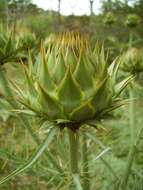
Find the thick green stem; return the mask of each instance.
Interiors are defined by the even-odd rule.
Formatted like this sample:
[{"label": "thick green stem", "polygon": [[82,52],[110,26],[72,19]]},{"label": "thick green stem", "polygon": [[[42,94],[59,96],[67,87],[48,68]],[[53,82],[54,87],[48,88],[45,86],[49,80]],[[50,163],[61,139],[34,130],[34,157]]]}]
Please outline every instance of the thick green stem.
[{"label": "thick green stem", "polygon": [[82,189],[86,190],[90,190],[90,183],[89,179],[90,179],[89,175],[88,160],[88,153],[87,142],[87,138],[84,130],[83,133],[83,143],[82,150],[83,164],[83,186],[84,188]]},{"label": "thick green stem", "polygon": [[72,129],[68,129],[69,138],[70,152],[70,160],[71,170],[72,174],[78,174],[78,135],[76,131],[75,133]]},{"label": "thick green stem", "polygon": [[128,47],[131,48],[133,44],[133,32],[131,31],[130,30],[129,37]]},{"label": "thick green stem", "polygon": [[[134,101],[131,100],[135,97],[134,96],[132,86],[129,88],[129,98],[131,101],[129,105],[129,122],[130,130],[131,140],[131,144],[135,143],[134,142],[134,136],[135,138],[134,134],[135,136],[134,132],[135,124],[134,109]],[[129,48],[131,48],[133,44],[133,34],[132,29],[129,34]]]},{"label": "thick green stem", "polygon": [[[81,187],[80,176],[78,168],[78,145],[79,143],[78,132],[73,130],[69,128],[68,129],[69,140],[70,156],[70,164],[73,181],[74,187],[75,190],[83,190],[82,185]],[[70,188],[71,189],[73,189],[72,185]]]},{"label": "thick green stem", "polygon": [[131,141],[132,145],[134,143],[135,135],[135,130],[134,132],[135,126],[135,117],[134,113],[135,109],[134,100],[133,101],[134,95],[133,90],[134,89],[130,88],[129,93],[129,99],[131,100],[129,106],[129,123],[130,129]]},{"label": "thick green stem", "polygon": [[[16,101],[15,101],[12,93],[8,83],[3,72],[5,72],[1,70],[1,67],[0,69],[0,76],[1,82],[5,92],[5,96],[7,99],[7,100],[14,109],[17,109],[18,107],[18,105]],[[19,118],[22,122],[34,141],[35,143],[39,145],[41,143],[38,137],[33,131],[26,117],[20,114],[19,113]],[[49,161],[50,161],[61,174],[62,170],[58,164],[57,163],[53,156],[49,152],[45,151],[45,154]]]}]

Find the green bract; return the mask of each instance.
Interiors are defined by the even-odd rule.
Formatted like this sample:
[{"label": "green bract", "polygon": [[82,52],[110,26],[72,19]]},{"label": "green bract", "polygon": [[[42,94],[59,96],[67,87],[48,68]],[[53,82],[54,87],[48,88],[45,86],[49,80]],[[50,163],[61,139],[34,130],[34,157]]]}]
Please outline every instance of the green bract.
[{"label": "green bract", "polygon": [[140,22],[140,17],[138,15],[134,14],[129,14],[126,19],[125,23],[128,27],[133,28],[137,26]]},{"label": "green bract", "polygon": [[87,122],[89,120],[97,120],[104,117],[108,113],[123,104],[123,101],[119,100],[118,96],[131,79],[131,76],[116,85],[116,76],[119,64],[119,61],[114,61],[109,67],[107,63],[107,56],[104,55],[104,47],[100,48],[97,46],[94,51],[92,51],[85,37],[81,37],[79,34],[73,33],[68,33],[57,36],[50,44],[46,54],[42,46],[39,60],[33,65],[30,59],[29,64],[29,68],[25,70],[25,80],[26,90],[16,85],[19,97],[19,100],[27,109],[20,111],[30,114],[34,114],[47,120],[59,123],[74,123],[78,124]]},{"label": "green bract", "polygon": [[55,34],[51,34],[45,39],[44,44],[44,46],[47,52],[48,47],[49,49],[49,44],[52,44],[55,40],[55,36],[56,38]]},{"label": "green bract", "polygon": [[122,61],[121,68],[125,71],[129,71],[127,72],[135,73],[142,72],[143,70],[143,50],[141,47],[140,49],[136,48],[131,48],[124,53],[123,54],[121,58],[121,63]]}]

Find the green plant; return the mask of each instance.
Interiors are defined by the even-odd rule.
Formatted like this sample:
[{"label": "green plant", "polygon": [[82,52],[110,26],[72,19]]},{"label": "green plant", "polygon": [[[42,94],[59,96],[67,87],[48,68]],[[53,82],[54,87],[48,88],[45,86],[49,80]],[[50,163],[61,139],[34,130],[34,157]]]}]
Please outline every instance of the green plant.
[{"label": "green plant", "polygon": [[[136,15],[132,14],[133,15],[128,15],[126,22],[127,25],[130,29],[129,37],[128,48],[127,52],[123,53],[122,60],[122,65],[121,67],[123,71],[134,74],[135,77],[136,80],[137,78],[139,74],[139,73],[143,72],[143,57],[142,52],[143,54],[142,48],[138,49],[133,47],[133,28],[134,28],[138,25],[140,21],[140,17]],[[143,128],[139,129],[140,130],[136,132],[135,130],[136,126],[135,113],[134,115],[135,109],[135,105],[134,101],[131,101],[129,107],[129,124],[130,128],[131,144],[127,162],[126,168],[124,173],[120,184],[118,188],[121,189],[126,190],[128,186],[129,176],[130,178],[131,171],[135,157],[137,153],[137,148],[141,139],[141,136],[143,132]],[[135,79],[134,83],[131,84],[129,90],[129,98],[132,99],[134,98],[134,86],[137,80],[136,81]]]},{"label": "green plant", "polygon": [[30,49],[28,50],[35,48],[36,44],[36,37],[34,33],[27,32],[26,34],[22,34],[18,36],[19,44],[19,45],[22,49],[26,50]]},{"label": "green plant", "polygon": [[28,57],[28,53],[29,51],[34,54],[35,53],[36,53],[38,46],[38,40],[36,40],[36,37],[34,33],[28,32],[27,33],[21,34],[17,36],[18,46],[20,50],[19,55],[20,59],[24,60],[26,59],[27,61]]},{"label": "green plant", "polygon": [[[18,48],[18,44],[15,42],[17,42],[14,38],[12,34],[8,32],[3,29],[1,34],[0,35],[0,42],[1,40],[0,47],[0,80],[1,88],[3,89],[2,94],[3,92],[3,98],[5,98],[7,100],[5,101],[8,106],[9,103],[11,108],[6,111],[13,109],[17,109],[19,108],[19,104],[15,101],[14,97],[14,93],[12,91],[9,83],[7,79],[6,74],[7,71],[5,65],[6,63],[11,64],[12,62],[19,61],[20,58],[19,55],[21,48]],[[41,144],[41,143],[38,137],[33,131],[31,127],[30,123],[24,115],[19,115],[19,119],[22,123],[23,124],[22,127],[24,126],[27,130],[36,144]],[[60,167],[57,164],[51,153],[45,152],[45,157],[48,162],[49,160],[54,163],[54,167],[58,167],[56,169],[60,172],[62,171]],[[4,100],[3,103],[4,105]]]},{"label": "green plant", "polygon": [[109,25],[113,25],[116,21],[115,15],[111,12],[108,12],[105,17],[104,19],[104,23]]},{"label": "green plant", "polygon": [[137,26],[140,22],[140,20],[141,20],[139,16],[135,14],[129,14],[126,19],[125,23],[129,28],[133,28]]},{"label": "green plant", "polygon": [[[120,94],[127,85],[132,79],[132,75],[117,83],[117,73],[120,62],[117,58],[110,66],[107,63],[107,58],[104,53],[104,48],[97,47],[92,51],[89,45],[86,36],[82,37],[79,33],[65,33],[55,37],[53,41],[49,45],[47,53],[42,45],[39,60],[40,61],[33,64],[31,58],[29,61],[28,68],[24,66],[25,78],[25,83],[26,88],[22,89],[18,84],[13,84],[17,90],[18,101],[25,107],[16,111],[37,117],[47,122],[48,120],[48,126],[53,125],[50,140],[55,134],[55,130],[65,128],[68,130],[70,149],[70,159],[72,176],[77,189],[82,189],[82,187],[79,178],[80,174],[78,166],[78,160],[79,132],[80,127],[92,126],[96,126],[101,119],[106,118],[111,111],[125,104],[126,101],[119,98]],[[10,179],[14,176],[25,170],[33,164],[46,148],[46,144],[49,144],[49,140],[46,140],[30,160],[26,164],[15,171],[7,177],[0,181],[2,183]],[[84,150],[86,150],[86,138],[84,138]],[[84,154],[84,161],[87,162],[87,158]],[[90,188],[88,184],[87,186],[88,190]],[[88,173],[87,168],[86,171]]]},{"label": "green plant", "polygon": [[[104,53],[104,49],[97,47],[92,52],[88,45],[87,41],[79,35],[68,33],[57,38],[55,36],[55,43],[49,44],[49,48],[46,55],[43,46],[41,49],[41,55],[37,64],[29,63],[29,69],[25,68],[25,83],[27,87],[25,91],[16,85],[19,96],[19,102],[31,111],[38,116],[55,123],[55,124],[60,123],[62,128],[62,124],[66,124],[70,125],[74,123],[81,123],[84,121],[92,120],[94,118],[97,120],[104,117],[108,112],[120,105],[122,102],[118,97],[123,89],[133,77],[129,77],[116,86],[116,76],[115,72],[120,63],[116,61],[108,67]],[[74,130],[78,129],[80,126],[69,126]],[[74,94],[71,94],[70,90],[74,90]],[[91,115],[86,115],[86,113],[91,113]],[[86,80],[84,80],[84,76],[86,76]],[[102,90],[104,93],[100,94]]]},{"label": "green plant", "polygon": [[121,67],[121,69],[127,72],[134,74],[136,74],[143,71],[143,50],[142,48],[138,49],[140,48],[135,48],[133,47],[129,49],[125,52],[123,54],[121,62],[122,62]]},{"label": "green plant", "polygon": [[1,29],[0,36],[0,65],[2,65],[7,62],[14,61],[16,61],[17,60],[18,50],[19,52],[18,48],[17,43],[13,37],[12,33],[8,32],[3,29],[2,31]]}]

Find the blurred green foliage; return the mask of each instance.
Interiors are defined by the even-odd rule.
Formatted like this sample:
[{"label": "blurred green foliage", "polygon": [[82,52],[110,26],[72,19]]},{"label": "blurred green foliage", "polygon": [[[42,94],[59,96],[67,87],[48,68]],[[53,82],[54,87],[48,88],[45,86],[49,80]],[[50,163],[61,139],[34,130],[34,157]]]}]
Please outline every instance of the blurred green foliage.
[{"label": "blurred green foliage", "polygon": [[[44,11],[43,9],[39,8],[29,0],[20,0],[8,1],[2,0],[0,3],[0,7],[1,21],[6,25],[14,28],[15,32],[19,32],[22,28],[26,27],[36,34],[36,36],[43,39],[47,37],[49,33],[62,31],[69,30],[76,30],[88,33],[95,39],[107,40],[111,36],[115,38],[121,42],[128,42],[128,34],[129,30],[125,24],[125,19],[128,14],[135,14],[141,17],[141,22],[138,27],[134,29],[134,31],[138,37],[142,38],[143,34],[143,29],[142,31],[143,23],[143,16],[142,12],[143,8],[143,1],[141,0],[132,1],[132,5],[130,1],[126,1],[116,0],[117,1],[109,0],[102,0],[102,12],[96,16],[96,14],[89,16],[84,15],[82,16],[77,16],[73,15],[67,16],[61,15],[57,12],[53,11]],[[113,14],[117,21],[114,23],[114,27],[108,26],[104,23],[104,19],[109,12]]]}]

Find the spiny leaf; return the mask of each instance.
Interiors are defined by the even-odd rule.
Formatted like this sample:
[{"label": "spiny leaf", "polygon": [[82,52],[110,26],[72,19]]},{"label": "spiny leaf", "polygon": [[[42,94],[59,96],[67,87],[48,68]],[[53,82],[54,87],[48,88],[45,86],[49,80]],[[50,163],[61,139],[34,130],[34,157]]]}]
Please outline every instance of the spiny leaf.
[{"label": "spiny leaf", "polygon": [[111,76],[113,81],[115,82],[116,80],[117,73],[121,62],[120,61],[118,57],[111,63],[111,64],[108,68],[108,72],[110,76]]},{"label": "spiny leaf", "polygon": [[35,116],[36,115],[35,112],[31,111],[32,110],[27,110],[17,109],[13,109],[8,111],[19,113],[23,113],[28,115]]},{"label": "spiny leaf", "polygon": [[119,96],[120,94],[124,89],[134,78],[134,76],[132,75],[128,77],[123,80],[122,81],[115,85],[115,93],[116,91],[115,97]]},{"label": "spiny leaf", "polygon": [[11,81],[10,81],[12,85],[12,88],[17,92],[15,93],[19,94],[20,98],[24,100],[26,97],[25,93],[24,92],[19,86],[19,84],[18,86],[15,82]]},{"label": "spiny leaf", "polygon": [[51,142],[56,133],[56,129],[52,129],[52,130],[48,136],[45,140],[39,147],[35,152],[31,158],[23,165],[4,178],[1,180],[0,181],[0,185],[10,180],[15,176],[21,173],[33,165],[39,158]]},{"label": "spiny leaf", "polygon": [[117,100],[113,102],[112,103],[110,106],[109,105],[107,109],[106,107],[103,111],[103,112],[100,113],[100,117],[101,116],[105,115],[118,108],[130,102],[132,100],[125,99],[127,100]]}]

